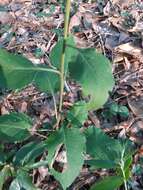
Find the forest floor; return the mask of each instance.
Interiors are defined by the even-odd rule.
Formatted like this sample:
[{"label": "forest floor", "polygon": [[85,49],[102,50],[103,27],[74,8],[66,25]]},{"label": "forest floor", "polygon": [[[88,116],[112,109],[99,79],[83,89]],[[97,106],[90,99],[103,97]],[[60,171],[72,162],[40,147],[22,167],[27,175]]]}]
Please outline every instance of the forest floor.
[{"label": "forest floor", "polygon": [[[131,189],[135,190],[139,190],[143,189],[143,0],[98,0],[91,2],[79,0],[77,1],[72,1],[71,19],[69,27],[70,32],[74,35],[78,47],[93,47],[102,53],[111,60],[114,75],[116,83],[108,101],[104,107],[98,111],[90,112],[87,120],[84,125],[94,124],[96,126],[101,128],[111,136],[118,138],[127,136],[136,146],[136,150],[132,167]],[[35,64],[45,64],[49,63],[49,54],[59,38],[63,35],[63,17],[64,6],[62,1],[50,0],[0,0],[0,47],[5,48],[11,52],[16,52],[21,53]],[[22,112],[26,113],[33,118],[34,126],[39,127],[48,121],[50,122],[50,118],[53,113],[48,95],[40,92],[32,86],[28,86],[24,90],[12,92],[1,92],[0,113],[2,115],[9,113],[12,111]],[[33,172],[33,178],[38,180],[34,182],[43,190],[51,190],[58,189],[58,183],[54,180],[49,179],[46,169],[40,168],[38,177],[34,176],[36,172]],[[72,190],[81,189],[88,189],[95,179],[93,174],[89,172],[85,168],[70,189]],[[78,89],[76,85],[69,82],[68,86],[73,90],[69,93],[65,94],[64,102],[64,106],[68,108],[75,101]],[[107,175],[108,171],[104,170],[96,171],[97,176]]]}]

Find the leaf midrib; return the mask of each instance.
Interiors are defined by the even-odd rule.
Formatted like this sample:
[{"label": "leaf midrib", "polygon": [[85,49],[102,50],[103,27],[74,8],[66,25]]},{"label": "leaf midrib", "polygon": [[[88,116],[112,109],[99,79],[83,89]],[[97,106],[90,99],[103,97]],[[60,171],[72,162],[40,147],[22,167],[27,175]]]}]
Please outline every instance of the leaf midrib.
[{"label": "leaf midrib", "polygon": [[[78,49],[79,54],[85,61],[89,68],[93,74],[92,75],[93,77],[96,76],[94,72],[95,71],[96,73],[96,70],[93,69],[95,68],[91,66],[88,62],[86,58],[80,50]],[[96,77],[95,78],[96,80]]]},{"label": "leaf midrib", "polygon": [[[2,127],[6,127],[7,130],[9,128],[10,129],[9,126],[11,125],[9,124],[0,124],[0,129]],[[29,128],[25,128],[24,126],[24,128],[13,126],[11,128],[12,129],[19,129],[23,130],[27,129],[27,132]]]},{"label": "leaf midrib", "polygon": [[[29,67],[27,68],[17,67],[12,70],[17,71],[42,71],[55,73],[60,75],[60,72],[57,70],[45,68],[41,68],[37,67],[38,68],[34,67],[36,68]],[[8,70],[9,70],[9,69],[8,68]],[[11,72],[11,69],[10,70]]]}]

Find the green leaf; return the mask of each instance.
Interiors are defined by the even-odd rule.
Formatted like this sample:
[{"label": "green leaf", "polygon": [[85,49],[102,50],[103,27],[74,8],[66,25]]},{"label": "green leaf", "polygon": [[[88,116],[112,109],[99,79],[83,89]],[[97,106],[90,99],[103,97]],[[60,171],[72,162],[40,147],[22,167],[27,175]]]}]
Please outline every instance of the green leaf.
[{"label": "green leaf", "polygon": [[[73,37],[71,36],[69,36],[66,41],[66,45],[65,49],[66,47],[65,54],[65,73],[67,73],[68,68],[68,64],[73,60],[73,56],[74,58],[77,54],[77,52],[75,48],[73,47],[75,47],[75,43]],[[60,69],[60,65],[61,57],[63,49],[63,47],[64,39],[62,39],[64,38],[60,39],[52,50],[50,54],[50,58],[52,65],[59,69]]]},{"label": "green leaf", "polygon": [[77,49],[78,54],[77,57],[76,61],[73,60],[69,65],[69,71],[71,78],[72,78],[80,83],[83,89],[83,92],[85,96],[90,96],[90,100],[87,106],[87,109],[90,110],[101,108],[103,105],[107,100],[109,91],[111,91],[114,85],[114,81],[111,68],[111,65],[107,58],[102,55],[103,54],[97,53],[94,49],[88,48],[90,49]]},{"label": "green leaf", "polygon": [[47,141],[45,141],[45,144],[47,144],[47,147],[46,147],[48,151],[48,155],[47,160],[49,162],[50,168],[53,161],[54,155],[58,146],[61,144],[63,144],[63,135],[62,130],[60,130],[55,132],[49,136]]},{"label": "green leaf", "polygon": [[93,158],[92,161],[88,162],[89,164],[91,163],[92,165],[95,164],[95,167],[98,168],[103,168],[101,167],[108,168],[112,168],[116,167],[119,163],[121,159],[122,146],[120,142],[120,141],[113,139],[104,134],[101,129],[90,126],[87,130],[86,133],[87,140],[86,144],[87,148],[87,154],[88,154]]},{"label": "green leaf", "polygon": [[35,56],[38,58],[42,57],[44,54],[44,53],[41,48],[36,48],[35,51]]},{"label": "green leaf", "polygon": [[50,69],[46,66],[37,66],[32,64],[32,62],[31,62],[22,56],[20,55],[15,55],[10,53],[3,49],[0,49],[0,87],[3,88],[7,88],[14,89],[21,88],[31,83],[35,84],[39,89],[43,91],[47,91],[51,92],[51,90],[55,90],[57,88],[57,84],[59,79],[58,71],[51,69]]},{"label": "green leaf", "polygon": [[116,103],[112,103],[111,105],[108,105],[106,109],[103,113],[104,117],[108,119],[113,119],[113,117],[121,116],[119,117],[123,118],[127,118],[129,115],[129,111],[127,107],[125,106],[120,105]]},{"label": "green leaf", "polygon": [[124,118],[127,118],[129,115],[129,111],[127,107],[125,106],[119,106],[119,110],[118,111],[120,116]]},{"label": "green leaf", "polygon": [[68,166],[67,164],[67,170],[62,173],[59,173],[53,170],[52,171],[53,174],[56,179],[59,180],[65,190],[71,184],[78,175],[81,169],[84,162],[84,158],[83,153],[85,150],[85,140],[84,136],[79,132],[81,131],[71,128],[73,129],[64,129],[63,127],[63,142],[65,146],[66,150]]},{"label": "green leaf", "polygon": [[123,179],[119,176],[109,176],[111,177],[107,177],[102,180],[98,182],[89,189],[91,190],[115,190],[122,185],[123,181]]},{"label": "green leaf", "polygon": [[16,179],[13,180],[10,186],[9,190],[37,190],[39,189],[35,187],[32,183],[31,179],[28,174],[27,172],[20,170],[17,175]]},{"label": "green leaf", "polygon": [[104,160],[90,159],[92,160],[87,160],[84,162],[92,167],[90,168],[94,170],[95,169],[104,168],[108,169],[117,167],[117,164],[112,160],[106,160],[102,159]]},{"label": "green leaf", "polygon": [[126,179],[127,180],[128,180],[131,174],[131,168],[130,167],[132,163],[133,159],[131,155],[125,160],[124,167],[124,168]]},{"label": "green leaf", "polygon": [[56,33],[56,35],[58,39],[63,37],[63,28],[54,28],[50,31],[53,32],[55,35]]},{"label": "green leaf", "polygon": [[3,186],[8,177],[12,176],[11,175],[11,172],[10,167],[11,166],[8,165],[4,166],[4,167],[0,172],[0,190],[4,189],[3,188]]},{"label": "green leaf", "polygon": [[10,113],[12,114],[0,116],[0,140],[6,142],[11,142],[22,141],[30,137],[31,135],[29,131],[32,127],[32,123],[30,118],[24,114],[20,113]]},{"label": "green leaf", "polygon": [[3,165],[6,160],[6,157],[4,153],[0,151],[0,166]]},{"label": "green leaf", "polygon": [[130,166],[131,166],[133,159],[132,160],[133,149],[132,151],[130,141],[126,141],[121,144],[123,144],[122,148],[121,159],[119,165],[119,167],[117,169],[118,174],[121,176],[123,176],[123,178],[127,181],[131,175],[131,170]]},{"label": "green leaf", "polygon": [[88,112],[86,108],[86,103],[83,101],[81,101],[74,104],[74,105],[69,111],[67,115],[67,118],[70,122],[71,123],[74,125],[79,127],[80,126],[84,123],[88,116]]},{"label": "green leaf", "polygon": [[45,144],[43,142],[39,143],[35,142],[31,142],[27,144],[22,147],[15,155],[13,159],[13,162],[15,166],[23,166],[27,164],[28,164],[28,165],[32,163],[35,159],[36,158],[44,152],[45,148]]},{"label": "green leaf", "polygon": [[7,157],[4,152],[4,148],[5,150],[4,144],[0,144],[0,166],[4,164],[6,160],[6,156]]},{"label": "green leaf", "polygon": [[[59,141],[60,144],[64,144],[65,150],[66,150],[67,162],[67,169],[61,173],[58,172],[51,168],[51,172],[54,176],[61,184],[63,188],[64,189],[65,189],[71,185],[74,180],[78,175],[81,169],[84,162],[84,156],[83,154],[85,150],[85,137],[80,133],[79,129],[75,128],[67,128],[63,127],[60,131],[55,134],[55,140],[59,135],[59,139],[56,140]],[[52,137],[52,141],[49,136],[49,140],[47,142],[47,149],[50,150],[49,155],[52,151],[52,156],[54,151],[55,152],[57,147],[53,135]],[[53,146],[52,144],[51,142],[53,142]],[[59,140],[60,139],[62,140]],[[51,143],[48,143],[49,142]],[[50,148],[51,147],[53,148]],[[50,164],[51,166],[51,163]]]},{"label": "green leaf", "polygon": [[119,105],[116,103],[112,103],[109,107],[107,111],[108,112],[109,112],[107,116],[110,116],[110,118],[117,116],[117,115],[119,111]]}]

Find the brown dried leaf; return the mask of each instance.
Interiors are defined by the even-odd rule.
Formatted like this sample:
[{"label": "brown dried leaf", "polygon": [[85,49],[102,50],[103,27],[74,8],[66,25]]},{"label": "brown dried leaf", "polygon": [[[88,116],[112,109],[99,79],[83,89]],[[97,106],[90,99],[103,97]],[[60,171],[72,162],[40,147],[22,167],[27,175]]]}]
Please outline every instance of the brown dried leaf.
[{"label": "brown dried leaf", "polygon": [[9,114],[9,113],[8,109],[4,106],[2,106],[1,109],[1,115]]},{"label": "brown dried leaf", "polygon": [[123,44],[116,47],[114,49],[115,52],[124,53],[135,57],[141,61],[142,63],[143,59],[143,52],[142,48],[139,47],[134,45],[133,43],[129,42],[124,44]]},{"label": "brown dried leaf", "polygon": [[75,15],[71,17],[71,18],[69,26],[69,27],[70,32],[74,26],[79,26],[81,22],[81,14],[79,13]]},{"label": "brown dried leaf", "polygon": [[0,23],[5,24],[11,24],[13,20],[14,19],[10,13],[6,12],[0,12]]},{"label": "brown dried leaf", "polygon": [[141,97],[137,99],[128,98],[127,101],[128,99],[128,104],[134,115],[138,117],[143,117],[143,97]]},{"label": "brown dried leaf", "polygon": [[20,110],[18,111],[23,112],[27,112],[27,104],[28,106],[27,102],[23,101],[20,107]]},{"label": "brown dried leaf", "polygon": [[112,1],[113,5],[117,5],[121,8],[123,9],[130,6],[130,5],[134,4],[134,0],[125,0],[127,1],[123,0],[114,0]]},{"label": "brown dried leaf", "polygon": [[0,0],[0,6],[8,5],[10,2],[10,0]]},{"label": "brown dried leaf", "polygon": [[130,141],[131,140],[139,144],[142,144],[143,142],[143,120],[141,119],[136,121],[135,121],[130,128],[129,133],[130,137]]}]

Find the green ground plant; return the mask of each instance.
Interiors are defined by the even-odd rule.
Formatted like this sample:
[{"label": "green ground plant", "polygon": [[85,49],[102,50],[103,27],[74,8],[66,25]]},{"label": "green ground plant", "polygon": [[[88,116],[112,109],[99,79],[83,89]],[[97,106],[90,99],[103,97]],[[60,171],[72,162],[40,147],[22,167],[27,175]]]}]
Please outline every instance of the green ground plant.
[{"label": "green ground plant", "polygon": [[[112,73],[111,64],[107,58],[92,48],[82,49],[76,47],[73,36],[68,33],[71,2],[67,0],[65,9],[64,30],[64,37],[57,42],[50,54],[50,60],[53,67],[37,65],[33,65],[30,61],[20,55],[12,54],[3,49],[0,49],[0,87],[4,89],[11,89],[13,90],[20,89],[31,83],[36,86],[39,90],[53,95],[58,92],[60,92],[59,102],[56,105],[57,111],[56,122],[51,133],[47,132],[47,139],[40,139],[32,136],[32,119],[28,116],[22,113],[12,113],[8,115],[0,116],[0,141],[2,145],[0,147],[0,190],[6,189],[13,190],[35,190],[37,189],[32,182],[30,175],[31,170],[41,166],[48,167],[50,173],[61,185],[61,189],[67,190],[79,174],[83,166],[86,165],[92,170],[103,168],[112,169],[114,175],[105,178],[94,184],[90,190],[114,190],[124,184],[125,190],[128,190],[127,181],[130,176],[130,168],[132,161],[132,154],[129,142],[124,140],[116,140],[106,135],[99,129],[94,126],[90,126],[86,129],[81,130],[83,124],[87,117],[88,111],[100,109],[107,100],[108,96],[114,85],[114,79]],[[76,102],[67,114],[63,114],[63,104],[64,84],[67,79],[73,80],[81,85],[84,97],[89,97],[87,101]],[[63,150],[66,152],[67,166],[65,170],[61,173],[54,168],[54,163],[56,156],[57,150]],[[6,153],[4,147],[7,143],[11,143],[16,146],[10,153]],[[37,161],[44,152],[47,153],[44,159]],[[10,181],[8,186],[6,180]],[[20,149],[16,149],[20,144]]]}]

